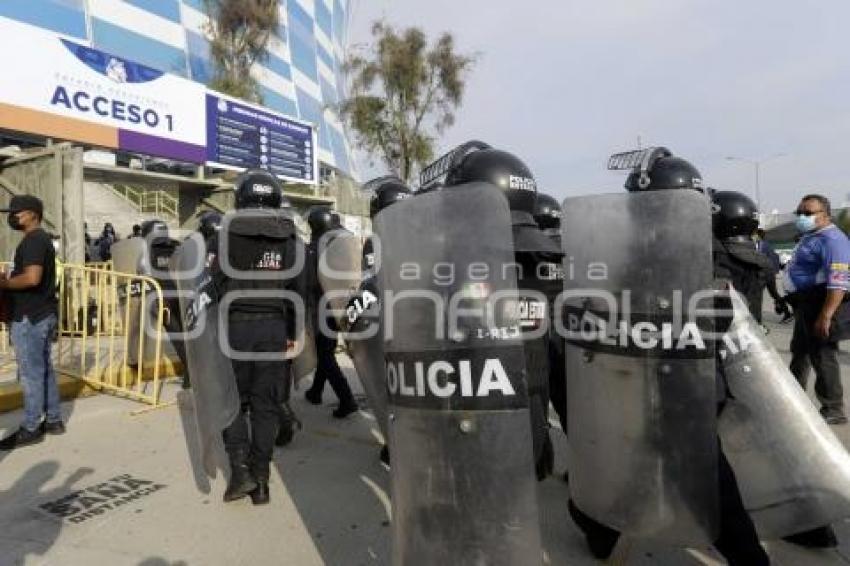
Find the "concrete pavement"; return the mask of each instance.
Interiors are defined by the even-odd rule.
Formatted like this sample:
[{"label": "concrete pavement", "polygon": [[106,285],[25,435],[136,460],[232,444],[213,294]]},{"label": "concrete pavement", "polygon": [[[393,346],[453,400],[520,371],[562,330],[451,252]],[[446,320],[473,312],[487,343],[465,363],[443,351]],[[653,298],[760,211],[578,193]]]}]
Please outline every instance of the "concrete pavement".
[{"label": "concrete pavement", "polygon": [[[183,426],[190,417],[191,404],[181,403],[135,416],[129,414],[140,405],[104,395],[63,404],[70,424],[66,436],[47,438],[44,443],[0,455],[0,566],[24,564],[177,566],[182,565],[354,565],[389,564],[390,506],[388,495],[389,472],[378,462],[377,428],[367,410],[341,422],[330,417],[333,395],[328,387],[323,407],[306,404],[302,390],[294,393],[293,406],[305,425],[290,446],[277,450],[272,480],[272,505],[256,508],[246,500],[227,505],[220,502],[225,483],[220,476],[208,485],[194,472]],[[558,475],[539,484],[541,520],[547,564],[595,564],[566,513],[568,486],[560,478],[566,466],[567,447],[564,435],[555,428]],[[624,539],[610,563],[633,564],[723,564],[712,549],[672,549]],[[850,528],[844,523],[836,526],[843,545],[836,551],[805,551],[779,541],[766,545],[775,564],[850,564]],[[770,323],[771,337],[786,352],[791,327]],[[20,413],[0,414],[0,430],[4,435],[18,425]],[[179,388],[169,385],[165,396],[176,400]],[[846,444],[850,427],[836,428]],[[850,370],[850,355],[842,354],[842,364]]]}]

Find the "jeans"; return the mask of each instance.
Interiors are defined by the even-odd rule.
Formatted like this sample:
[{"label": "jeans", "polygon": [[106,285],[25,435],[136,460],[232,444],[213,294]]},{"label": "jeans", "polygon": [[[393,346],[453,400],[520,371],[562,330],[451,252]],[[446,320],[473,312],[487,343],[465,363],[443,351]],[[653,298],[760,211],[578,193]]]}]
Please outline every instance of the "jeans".
[{"label": "jeans", "polygon": [[37,430],[46,412],[46,421],[51,422],[61,422],[60,398],[56,374],[51,359],[52,338],[57,325],[57,315],[51,314],[33,324],[26,316],[20,321],[13,321],[11,327],[11,336],[17,360],[19,377],[23,391],[25,420],[22,426],[32,433]]}]

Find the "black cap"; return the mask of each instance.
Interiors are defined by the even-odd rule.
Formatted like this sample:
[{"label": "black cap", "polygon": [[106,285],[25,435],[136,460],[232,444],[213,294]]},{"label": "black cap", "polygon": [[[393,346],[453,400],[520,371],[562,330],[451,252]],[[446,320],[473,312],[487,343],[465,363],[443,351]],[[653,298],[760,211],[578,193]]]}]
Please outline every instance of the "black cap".
[{"label": "black cap", "polygon": [[41,217],[43,214],[43,203],[39,198],[32,195],[16,195],[11,198],[9,205],[5,208],[0,209],[0,212],[10,212],[15,213],[27,210],[35,212]]}]

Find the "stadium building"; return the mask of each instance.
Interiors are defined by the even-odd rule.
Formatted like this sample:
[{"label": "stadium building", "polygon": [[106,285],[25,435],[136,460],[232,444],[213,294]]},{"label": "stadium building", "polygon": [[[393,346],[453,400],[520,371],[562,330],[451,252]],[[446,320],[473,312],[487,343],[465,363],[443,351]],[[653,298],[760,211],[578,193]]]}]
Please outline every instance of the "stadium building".
[{"label": "stadium building", "polygon": [[[0,15],[52,31],[95,48],[201,83],[208,83],[212,76],[209,46],[203,30],[205,19],[204,0],[16,0],[0,3]],[[348,11],[348,0],[280,0],[280,28],[270,42],[268,60],[254,68],[260,84],[264,105],[273,110],[311,122],[318,126],[318,154],[320,162],[350,176],[354,176],[352,154],[342,126],[332,107],[337,103],[341,84],[340,63],[344,56]]]},{"label": "stadium building", "polygon": [[[332,197],[343,212],[361,217],[365,212],[354,181],[357,175],[351,149],[342,124],[334,109],[339,99],[342,86],[341,63],[344,59],[350,0],[279,0],[279,28],[269,42],[267,59],[254,65],[252,72],[259,83],[263,107],[314,124],[317,130],[314,150],[318,161],[318,186],[302,187],[301,190],[316,197]],[[16,0],[0,3],[0,20],[7,18],[48,31],[61,38],[206,86],[214,76],[210,48],[204,29],[207,19],[204,0]],[[0,134],[5,144],[18,143],[14,133],[10,135],[8,129]],[[100,220],[86,217],[97,225]],[[121,162],[121,151],[115,153]],[[172,172],[181,168],[178,162]]]}]

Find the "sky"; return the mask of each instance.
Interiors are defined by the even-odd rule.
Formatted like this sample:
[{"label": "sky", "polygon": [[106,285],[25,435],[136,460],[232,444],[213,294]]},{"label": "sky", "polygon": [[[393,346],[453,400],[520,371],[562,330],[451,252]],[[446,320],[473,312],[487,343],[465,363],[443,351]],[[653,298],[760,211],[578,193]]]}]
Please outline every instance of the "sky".
[{"label": "sky", "polygon": [[[434,38],[444,31],[452,32],[460,51],[479,54],[454,126],[438,141],[439,154],[468,139],[479,139],[516,154],[532,168],[541,190],[559,198],[622,190],[625,173],[605,170],[609,154],[648,145],[662,145],[697,165],[707,185],[723,190],[740,190],[754,198],[755,165],[726,157],[759,161],[762,212],[791,212],[804,193],[821,192],[837,206],[850,200],[850,35],[846,28],[850,18],[850,3],[845,0],[794,1],[786,0],[709,1],[698,0],[351,0],[350,46],[369,43],[371,23],[380,18],[398,27],[419,26]],[[361,176],[384,173],[360,159]]]}]

